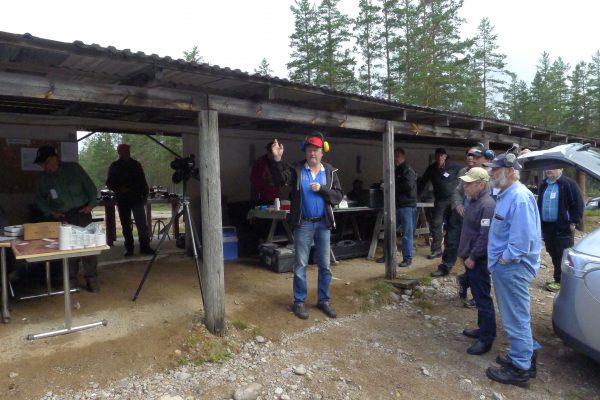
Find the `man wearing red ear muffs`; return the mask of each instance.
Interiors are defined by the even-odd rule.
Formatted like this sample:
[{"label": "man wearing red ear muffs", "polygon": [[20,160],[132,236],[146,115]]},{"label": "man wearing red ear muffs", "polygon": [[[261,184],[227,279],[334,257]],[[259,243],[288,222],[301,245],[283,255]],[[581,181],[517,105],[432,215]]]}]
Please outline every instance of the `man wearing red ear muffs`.
[{"label": "man wearing red ear muffs", "polygon": [[329,289],[332,275],[330,268],[330,234],[335,225],[333,206],[342,201],[343,195],[336,168],[322,161],[323,154],[330,149],[322,134],[315,132],[305,138],[301,146],[306,160],[289,165],[281,161],[285,147],[275,139],[272,146],[273,162],[271,168],[274,183],[280,186],[288,185],[292,187],[290,219],[290,224],[293,231],[295,255],[293,289],[294,287],[294,303],[292,311],[298,318],[308,319],[308,311],[305,306],[307,294],[306,273],[311,245],[315,242],[315,257],[318,267],[318,293],[317,308],[323,311],[329,318],[335,318],[337,314],[330,304],[330,293]]}]

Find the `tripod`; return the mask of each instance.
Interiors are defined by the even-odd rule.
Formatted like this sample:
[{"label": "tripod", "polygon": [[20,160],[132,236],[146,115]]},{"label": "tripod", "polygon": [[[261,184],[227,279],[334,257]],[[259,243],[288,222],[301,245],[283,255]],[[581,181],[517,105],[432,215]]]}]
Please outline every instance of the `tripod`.
[{"label": "tripod", "polygon": [[204,303],[198,250],[200,246],[195,224],[191,216],[189,208],[189,200],[184,199],[179,201],[178,208],[181,207],[176,214],[173,215],[170,221],[159,233],[159,236],[162,231],[162,236],[150,261],[135,293],[132,299],[135,302],[141,291],[143,285],[148,276],[153,264],[159,253],[161,246],[168,234],[170,228],[180,216],[184,216],[190,227],[190,234],[195,264],[202,302]]}]

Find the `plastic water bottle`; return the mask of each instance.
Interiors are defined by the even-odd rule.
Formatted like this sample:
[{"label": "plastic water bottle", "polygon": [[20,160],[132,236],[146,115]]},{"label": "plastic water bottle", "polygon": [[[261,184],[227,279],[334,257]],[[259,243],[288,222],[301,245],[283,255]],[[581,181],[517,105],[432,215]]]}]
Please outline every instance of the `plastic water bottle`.
[{"label": "plastic water bottle", "polygon": [[280,204],[280,199],[278,198],[277,197],[274,201],[274,207],[276,211],[280,210],[281,202]]}]

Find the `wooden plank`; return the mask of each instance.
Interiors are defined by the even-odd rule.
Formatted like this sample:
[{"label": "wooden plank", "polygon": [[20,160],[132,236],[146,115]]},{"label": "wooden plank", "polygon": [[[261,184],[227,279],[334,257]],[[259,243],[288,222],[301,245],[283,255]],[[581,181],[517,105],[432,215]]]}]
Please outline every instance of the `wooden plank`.
[{"label": "wooden plank", "polygon": [[345,113],[317,110],[282,104],[263,102],[257,102],[214,95],[208,95],[208,108],[223,114],[262,119],[282,121],[311,125],[353,129],[374,132],[383,132],[385,125],[385,121],[380,119],[350,115]]},{"label": "wooden plank", "polygon": [[384,255],[386,260],[385,273],[386,278],[393,279],[396,277],[396,217],[395,192],[395,178],[394,174],[395,170],[394,157],[394,125],[392,121],[386,122],[386,130],[383,135],[383,167],[384,189]]},{"label": "wooden plank", "polygon": [[83,83],[64,80],[50,79],[45,77],[29,76],[11,73],[0,72],[0,93],[6,96],[27,97],[31,98],[120,105],[181,110],[198,111],[206,108],[205,96],[201,93],[161,88],[147,88],[127,86],[122,86],[111,84]]},{"label": "wooden plank", "polygon": [[225,331],[225,309],[224,268],[222,218],[219,143],[218,120],[218,112],[209,110],[199,112],[199,120],[201,124],[199,135],[199,153],[198,162],[200,173],[200,181],[202,222],[203,288],[203,294],[205,313],[205,323],[209,331],[216,335],[223,335]]},{"label": "wooden plank", "polygon": [[136,122],[111,119],[77,117],[73,116],[50,116],[29,114],[9,113],[0,113],[0,123],[6,124],[30,126],[71,126],[81,130],[107,132],[150,133],[187,134],[198,134],[198,128],[193,126],[143,122]]}]

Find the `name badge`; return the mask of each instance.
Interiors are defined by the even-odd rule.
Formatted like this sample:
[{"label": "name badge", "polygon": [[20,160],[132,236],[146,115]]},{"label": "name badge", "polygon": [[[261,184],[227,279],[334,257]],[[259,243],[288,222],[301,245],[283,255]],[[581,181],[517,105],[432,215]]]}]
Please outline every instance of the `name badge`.
[{"label": "name badge", "polygon": [[446,178],[450,176],[448,172],[446,172],[442,175]]},{"label": "name badge", "polygon": [[51,199],[56,200],[58,198],[58,194],[55,189],[50,189],[50,191],[49,191]]},{"label": "name badge", "polygon": [[481,219],[481,226],[484,227],[489,227],[490,225],[490,219]]},{"label": "name badge", "polygon": [[557,195],[557,194],[558,193],[554,192],[550,194],[550,199],[556,199]]}]

